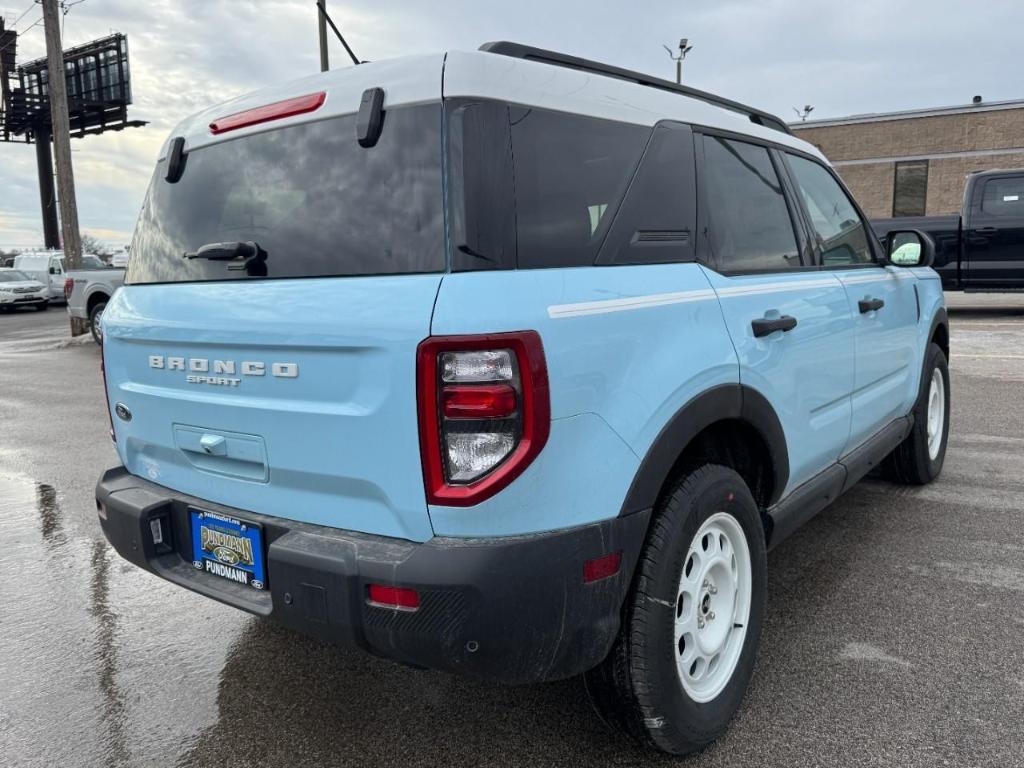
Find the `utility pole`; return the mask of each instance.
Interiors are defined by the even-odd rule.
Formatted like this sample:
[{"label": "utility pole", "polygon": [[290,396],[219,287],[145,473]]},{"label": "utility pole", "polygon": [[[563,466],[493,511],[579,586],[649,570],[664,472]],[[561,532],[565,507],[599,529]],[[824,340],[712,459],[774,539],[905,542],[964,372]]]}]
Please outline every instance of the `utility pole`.
[{"label": "utility pole", "polygon": [[319,39],[320,66],[321,72],[329,71],[328,44],[325,0],[317,0],[317,7]]},{"label": "utility pole", "polygon": [[[75,192],[70,141],[70,130],[60,24],[58,0],[41,0],[47,52],[48,85],[54,156],[56,171],[62,233],[65,271],[80,268],[81,246]],[[71,318],[71,335],[78,335],[85,332],[84,323]]]}]

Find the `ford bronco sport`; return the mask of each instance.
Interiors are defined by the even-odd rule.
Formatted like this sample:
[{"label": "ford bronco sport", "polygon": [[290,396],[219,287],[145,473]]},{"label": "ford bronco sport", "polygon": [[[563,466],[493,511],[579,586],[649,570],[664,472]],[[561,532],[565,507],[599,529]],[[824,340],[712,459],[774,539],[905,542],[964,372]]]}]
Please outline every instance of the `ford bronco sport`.
[{"label": "ford bronco sport", "polygon": [[183,587],[304,632],[406,663],[512,684],[586,675],[587,688],[603,717],[647,745],[678,754],[699,749],[725,730],[751,678],[765,607],[768,551],[879,464],[904,483],[928,483],[941,472],[949,427],[948,323],[927,235],[896,231],[880,242],[823,156],[770,115],[726,99],[602,64],[509,43],[491,43],[479,50],[364,64],[245,96],[184,120],[164,146],[138,223],[126,280],[102,315],[106,390],[120,466],[105,473],[97,486],[98,515],[107,538],[125,559]]}]

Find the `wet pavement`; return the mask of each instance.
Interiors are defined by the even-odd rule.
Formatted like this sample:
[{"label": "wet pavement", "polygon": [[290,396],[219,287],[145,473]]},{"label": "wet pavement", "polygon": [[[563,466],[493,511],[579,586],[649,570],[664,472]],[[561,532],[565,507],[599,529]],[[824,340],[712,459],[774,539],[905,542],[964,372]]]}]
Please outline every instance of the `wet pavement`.
[{"label": "wet pavement", "polygon": [[92,490],[100,471],[116,463],[100,389],[98,349],[87,339],[68,343],[63,309],[0,316],[0,766],[133,766],[520,765],[628,765],[759,766],[1024,765],[1024,297],[953,297],[952,365],[953,423],[945,470],[939,482],[917,490],[866,480],[770,555],[769,609],[752,689],[726,738],[697,757],[675,761],[641,752],[608,733],[590,709],[579,681],[507,689],[408,668],[313,641],[170,585],[126,564],[106,545],[96,521]]}]

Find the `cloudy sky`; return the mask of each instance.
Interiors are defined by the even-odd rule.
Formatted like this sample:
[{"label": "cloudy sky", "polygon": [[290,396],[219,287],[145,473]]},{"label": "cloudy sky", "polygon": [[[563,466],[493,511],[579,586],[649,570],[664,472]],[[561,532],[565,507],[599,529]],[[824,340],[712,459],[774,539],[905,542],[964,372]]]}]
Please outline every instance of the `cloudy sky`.
[{"label": "cloudy sky", "polygon": [[[687,36],[695,46],[686,61],[685,79],[689,84],[767,109],[793,120],[793,105],[813,104],[817,117],[967,103],[976,93],[991,101],[1024,97],[1019,55],[1019,34],[1024,25],[1024,4],[1017,0],[732,0],[621,1],[609,0],[475,0],[349,0],[327,0],[328,8],[361,58],[376,59],[456,48],[471,49],[488,40],[507,39],[563,51],[673,78],[674,66],[661,46]],[[132,116],[151,121],[148,126],[72,142],[82,230],[115,245],[128,241],[157,152],[170,129],[180,118],[226,98],[318,71],[315,0],[85,0],[71,7],[65,18],[65,48],[117,31],[128,34],[135,101]],[[29,146],[0,144],[0,247],[39,245],[42,241],[34,151]],[[30,27],[42,13],[27,0],[0,0],[0,13],[11,22],[28,9],[16,28],[20,31],[19,62],[44,55],[42,26]],[[342,47],[331,41],[332,66],[349,66]]]}]

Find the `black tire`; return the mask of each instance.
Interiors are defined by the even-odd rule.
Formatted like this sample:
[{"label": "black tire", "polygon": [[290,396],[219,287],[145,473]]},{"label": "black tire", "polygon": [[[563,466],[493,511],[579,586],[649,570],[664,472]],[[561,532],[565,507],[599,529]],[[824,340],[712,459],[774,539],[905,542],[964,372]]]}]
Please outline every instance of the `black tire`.
[{"label": "black tire", "polygon": [[47,301],[40,304],[36,305],[36,309],[39,311],[46,311],[49,307],[49,302]]},{"label": "black tire", "polygon": [[106,302],[98,302],[89,312],[89,328],[94,340],[101,347],[103,343],[102,334],[99,328],[99,322],[102,314],[105,309]]},{"label": "black tire", "polygon": [[[947,446],[950,418],[950,384],[947,359],[938,344],[931,343],[926,352],[918,398],[913,409],[914,425],[908,436],[885,460],[884,467],[888,476],[896,482],[911,485],[923,485],[931,482],[938,477],[942,469]],[[934,457],[930,456],[928,430],[929,402],[933,375],[937,370],[943,381],[943,422],[941,426],[941,442]]]},{"label": "black tire", "polygon": [[[727,467],[708,464],[680,476],[657,506],[626,604],[620,634],[606,660],[586,675],[587,689],[599,714],[608,724],[638,740],[643,745],[674,754],[686,754],[704,748],[724,732],[743,699],[751,677],[760,636],[766,597],[767,562],[764,530],[758,508],[741,476]],[[675,633],[680,580],[689,557],[691,543],[704,522],[717,512],[728,512],[740,526],[749,551],[751,578],[750,610],[738,660],[725,686],[714,698],[700,704],[684,689],[677,666],[678,650]]]}]

